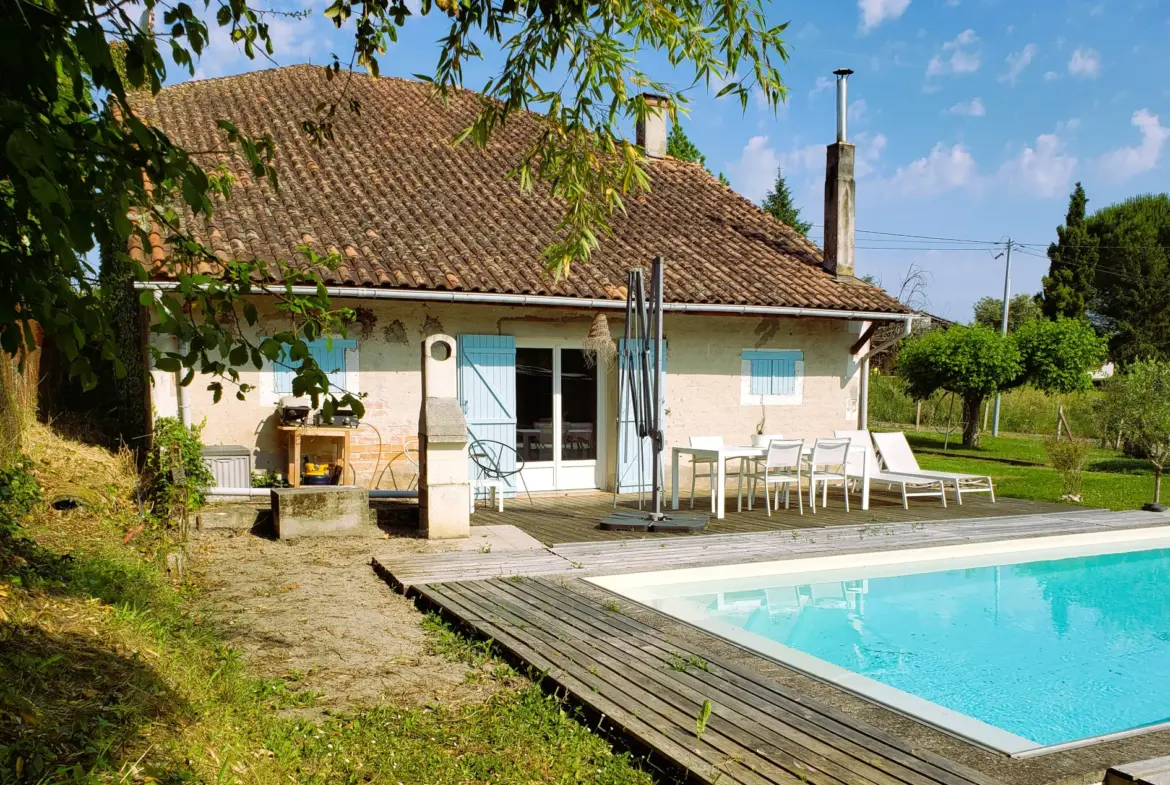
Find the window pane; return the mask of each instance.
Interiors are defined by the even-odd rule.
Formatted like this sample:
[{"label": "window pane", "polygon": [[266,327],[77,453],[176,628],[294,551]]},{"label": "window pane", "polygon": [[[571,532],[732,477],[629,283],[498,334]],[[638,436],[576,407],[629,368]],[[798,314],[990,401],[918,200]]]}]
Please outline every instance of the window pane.
[{"label": "window pane", "polygon": [[516,415],[517,419],[516,450],[525,462],[553,461],[553,355],[551,349],[517,348],[516,353]]},{"label": "window pane", "polygon": [[591,460],[597,457],[596,437],[597,431],[597,384],[596,367],[588,367],[582,350],[572,349],[562,349],[561,356],[562,434],[562,460]]}]

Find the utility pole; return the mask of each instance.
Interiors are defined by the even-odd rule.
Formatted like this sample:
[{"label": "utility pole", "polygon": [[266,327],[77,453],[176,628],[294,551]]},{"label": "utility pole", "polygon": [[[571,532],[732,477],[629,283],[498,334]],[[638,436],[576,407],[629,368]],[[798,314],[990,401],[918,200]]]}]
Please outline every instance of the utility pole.
[{"label": "utility pole", "polygon": [[[1001,329],[1002,335],[1006,336],[1008,332],[1010,296],[1010,284],[1011,254],[1013,242],[1009,236],[1006,245],[1006,251],[994,257],[997,259],[1001,256],[1005,256],[1005,271]],[[995,400],[993,426],[993,436],[998,437],[999,431],[1002,393],[997,392]]]}]

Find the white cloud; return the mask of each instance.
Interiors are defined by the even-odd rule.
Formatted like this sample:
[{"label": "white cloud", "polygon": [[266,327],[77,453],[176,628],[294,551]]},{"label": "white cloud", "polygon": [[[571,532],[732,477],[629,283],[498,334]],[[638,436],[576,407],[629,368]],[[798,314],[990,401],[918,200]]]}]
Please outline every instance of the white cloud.
[{"label": "white cloud", "polygon": [[834,81],[825,76],[818,76],[812,90],[810,90],[810,97],[815,96],[822,92],[830,88],[834,85]]},{"label": "white cloud", "polygon": [[980,40],[973,29],[966,29],[953,40],[944,43],[940,52],[934,56],[927,67],[927,76],[936,76],[972,73],[978,70],[981,64],[981,51],[977,48]]},{"label": "white cloud", "polygon": [[1065,152],[1065,143],[1055,133],[1038,136],[1035,147],[1025,147],[1014,157],[1003,164],[999,171],[999,177],[1011,186],[1038,197],[1052,197],[1065,195],[1068,191],[1077,162],[1076,157]]},{"label": "white cloud", "polygon": [[744,148],[738,161],[725,163],[728,175],[736,190],[752,201],[760,202],[775,182],[776,171],[780,165],[780,157],[773,148],[769,146],[767,136],[753,136]]},{"label": "white cloud", "polygon": [[973,117],[982,117],[986,114],[984,105],[980,98],[976,97],[969,100],[956,103],[946,112],[953,115]]},{"label": "white cloud", "polygon": [[865,177],[873,173],[888,143],[887,137],[882,133],[872,134],[864,132],[853,137],[856,149],[855,156],[855,173],[857,177]]},{"label": "white cloud", "polygon": [[978,178],[976,162],[969,150],[962,143],[948,147],[939,141],[928,156],[917,160],[904,167],[899,167],[893,176],[884,185],[898,195],[913,197],[924,197],[937,195],[947,191],[972,186]]},{"label": "white cloud", "polygon": [[865,117],[868,109],[867,102],[863,99],[858,99],[850,104],[847,111],[847,117],[850,122],[859,122]]},{"label": "white cloud", "polygon": [[1138,146],[1117,148],[1106,153],[1099,159],[1098,163],[1104,175],[1115,181],[1122,181],[1155,168],[1158,163],[1163,148],[1170,135],[1170,128],[1161,125],[1158,115],[1154,115],[1146,108],[1134,113],[1130,122],[1139,129],[1142,139]]},{"label": "white cloud", "polygon": [[999,77],[999,81],[1014,85],[1022,72],[1031,64],[1037,52],[1037,45],[1029,42],[1022,50],[1008,55],[1005,60],[1008,70]]},{"label": "white cloud", "polygon": [[1043,76],[1044,82],[1051,82],[1056,81],[1060,79],[1060,74],[1055,71],[1047,71]]},{"label": "white cloud", "polygon": [[902,16],[910,4],[911,0],[858,0],[858,6],[861,13],[861,29],[866,32],[878,26],[887,21],[897,19]]},{"label": "white cloud", "polygon": [[1101,56],[1095,49],[1077,48],[1073,53],[1068,63],[1068,71],[1071,75],[1084,78],[1097,78],[1101,71]]}]

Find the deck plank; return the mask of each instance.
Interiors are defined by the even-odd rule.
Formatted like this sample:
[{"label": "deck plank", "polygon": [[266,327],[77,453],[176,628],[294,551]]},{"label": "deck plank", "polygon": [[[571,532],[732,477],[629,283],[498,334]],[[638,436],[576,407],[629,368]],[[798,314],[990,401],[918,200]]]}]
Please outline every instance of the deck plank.
[{"label": "deck plank", "polygon": [[[706,667],[676,670],[671,660],[694,653],[655,629],[628,616],[608,611],[577,592],[543,579],[498,580],[419,585],[418,594],[540,672],[575,701],[608,718],[620,730],[701,781],[782,783],[789,785],[996,785],[995,781],[802,696],[762,676],[724,662],[706,658]],[[695,719],[705,699],[712,702],[712,715],[702,736],[696,739]]]},{"label": "deck plank", "polygon": [[382,554],[375,545],[372,561],[396,587],[406,589],[416,584],[529,575],[562,575],[574,577],[620,572],[635,572],[695,566],[754,562],[893,549],[907,549],[1170,524],[1170,513],[1088,511],[1072,508],[1076,513],[1047,513],[1039,515],[825,527],[797,531],[698,536],[684,535],[639,540],[569,543],[539,550],[492,553],[461,552],[438,554]]},{"label": "deck plank", "polygon": [[[913,499],[909,510],[902,509],[900,496],[881,489],[872,491],[870,510],[861,511],[858,494],[851,495],[851,511],[846,513],[840,499],[830,500],[830,506],[801,516],[796,509],[775,511],[769,518],[761,504],[751,511],[736,512],[734,489],[729,490],[726,517],[720,521],[712,517],[706,531],[697,534],[737,534],[800,530],[829,526],[946,520],[962,520],[991,516],[1035,515],[1053,512],[1080,511],[1085,509],[1067,505],[1003,498],[994,503],[984,496],[973,497],[961,505],[950,503],[946,509],[937,504]],[[631,541],[678,536],[674,533],[613,532],[600,529],[599,521],[614,511],[612,494],[603,492],[532,496],[531,502],[524,496],[506,500],[504,513],[480,505],[472,519],[472,525],[512,524],[547,545],[590,541],[625,540]],[[619,496],[617,509],[638,510],[636,495]],[[695,513],[710,510],[709,496],[696,498]],[[685,499],[679,509],[691,512]]]}]

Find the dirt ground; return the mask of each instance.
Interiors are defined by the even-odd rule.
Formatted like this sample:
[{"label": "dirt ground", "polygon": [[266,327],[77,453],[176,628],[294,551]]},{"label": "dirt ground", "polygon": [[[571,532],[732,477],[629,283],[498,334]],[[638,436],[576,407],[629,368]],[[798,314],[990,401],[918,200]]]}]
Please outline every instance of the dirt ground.
[{"label": "dirt ground", "polygon": [[400,546],[404,553],[427,550],[426,542],[410,538],[336,538],[282,542],[248,533],[201,533],[194,541],[191,556],[197,583],[205,589],[201,606],[225,631],[230,644],[241,651],[254,674],[269,678],[300,674],[302,686],[321,694],[316,706],[326,709],[384,702],[407,706],[440,702],[446,705],[483,701],[499,683],[469,670],[469,666],[434,654],[430,636],[421,626],[423,616],[413,603],[395,592],[375,575],[369,563],[372,542],[383,552]]}]

